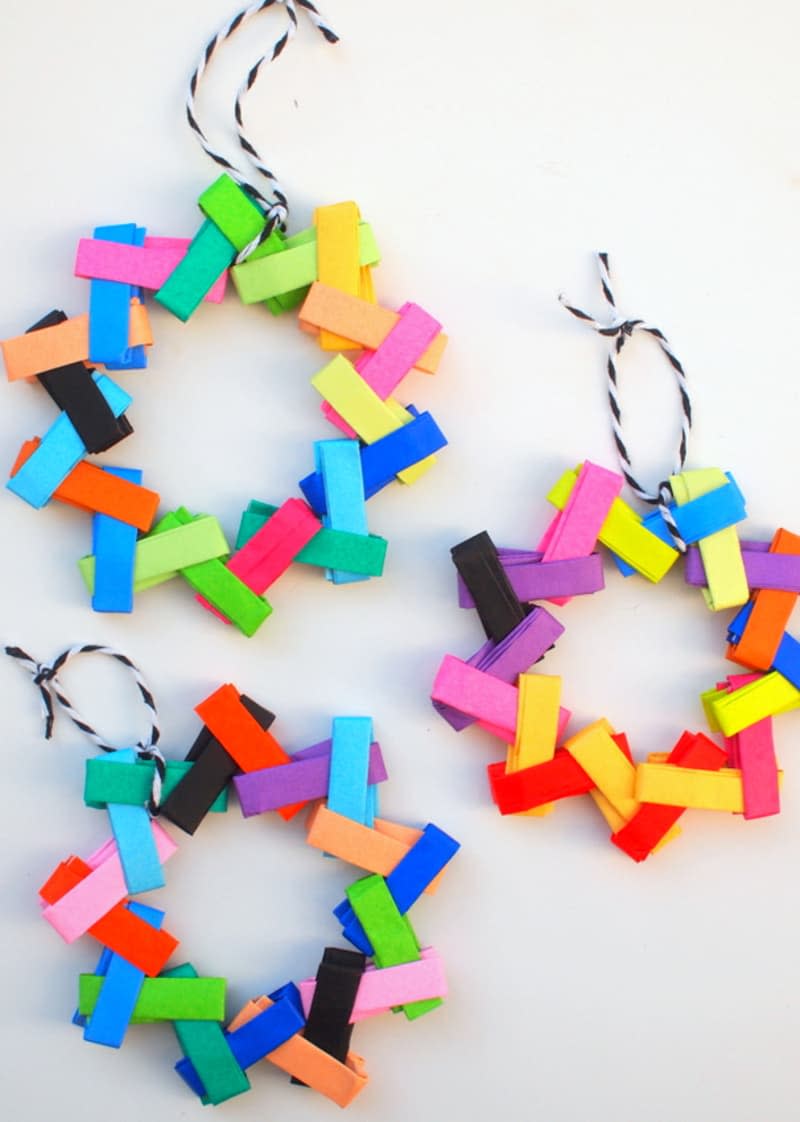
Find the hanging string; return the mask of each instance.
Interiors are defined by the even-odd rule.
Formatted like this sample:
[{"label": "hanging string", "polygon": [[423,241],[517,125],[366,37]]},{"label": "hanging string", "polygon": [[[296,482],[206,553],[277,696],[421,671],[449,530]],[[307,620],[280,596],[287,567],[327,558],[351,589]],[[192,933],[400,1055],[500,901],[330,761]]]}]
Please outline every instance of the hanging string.
[{"label": "hanging string", "polygon": [[681,414],[681,434],[672,474],[677,474],[684,470],[692,421],[692,411],[685,372],[682,365],[659,328],[641,319],[626,319],[619,316],[611,285],[608,256],[606,252],[597,253],[602,293],[614,316],[610,323],[601,323],[586,312],[570,304],[563,296],[559,297],[561,303],[572,315],[586,323],[608,340],[609,347],[607,359],[608,395],[613,437],[623,477],[638,498],[646,503],[657,506],[677,549],[683,553],[687,548],[669,508],[674,498],[668,479],[662,481],[654,491],[647,490],[636,478],[623,434],[622,415],[618,394],[617,361],[627,340],[637,331],[643,332],[655,339],[674,372],[679,394]]},{"label": "hanging string", "polygon": [[[241,10],[212,36],[206,46],[190,79],[186,105],[187,121],[207,155],[227,172],[265,211],[265,226],[258,236],[236,258],[241,261],[270,236],[275,226],[285,229],[289,208],[287,196],[271,169],[266,165],[253,143],[244,131],[242,107],[243,99],[255,83],[264,64],[275,61],[296,33],[298,22],[297,7],[301,8],[311,23],[330,44],[338,43],[338,37],[325,22],[314,4],[307,0],[261,0]],[[213,147],[198,122],[195,104],[197,91],[207,68],[219,48],[253,17],[277,5],[283,5],[288,20],[286,28],[273,45],[250,69],[236,96],[234,116],[239,143],[251,166],[268,185],[263,191],[246,173]]]},{"label": "hanging string", "polygon": [[127,668],[133,677],[149,719],[149,730],[146,738],[134,745],[139,758],[155,763],[149,808],[152,814],[158,813],[166,767],[164,756],[157,745],[161,735],[157,711],[153,695],[142,674],[129,657],[114,648],[93,644],[72,646],[54,659],[52,663],[39,663],[20,647],[5,646],[5,653],[14,659],[32,675],[34,685],[38,688],[42,707],[45,739],[52,739],[56,702],[82,733],[104,752],[114,752],[118,748],[107,743],[94,728],[75,708],[65,693],[57,675],[69,660],[80,654],[101,654],[113,658]]}]

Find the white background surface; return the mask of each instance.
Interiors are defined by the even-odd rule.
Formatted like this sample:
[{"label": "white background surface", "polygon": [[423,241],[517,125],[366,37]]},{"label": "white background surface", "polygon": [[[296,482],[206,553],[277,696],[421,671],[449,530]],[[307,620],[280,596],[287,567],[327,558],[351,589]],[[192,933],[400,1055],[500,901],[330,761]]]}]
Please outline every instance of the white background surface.
[{"label": "white background surface", "polygon": [[[464,843],[439,895],[414,909],[417,932],[446,956],[452,993],[444,1009],[414,1024],[390,1017],[358,1027],[353,1044],[367,1058],[372,1083],[350,1111],[353,1121],[496,1117],[629,1122],[785,1122],[796,1117],[796,1044],[800,1015],[796,866],[800,843],[798,717],[779,720],[784,814],[761,822],[693,813],[679,841],[640,867],[619,854],[589,799],[562,806],[548,820],[501,819],[490,806],[483,767],[503,752],[483,733],[455,734],[432,713],[426,695],[443,652],[466,656],[482,641],[476,617],[456,609],[449,546],[485,527],[499,544],[531,546],[549,516],[542,496],[562,469],[587,456],[612,467],[600,341],[558,308],[557,293],[601,311],[590,250],[609,249],[621,309],[662,325],[688,368],[697,417],[689,465],[732,469],[750,502],[749,535],[768,536],[779,523],[797,530],[798,79],[796,6],[784,2],[640,4],[367,4],[338,0],[325,9],[344,42],[332,50],[305,31],[246,103],[250,131],[293,199],[292,229],[305,227],[315,205],[355,197],[382,245],[378,297],[391,307],[413,298],[441,318],[452,340],[438,377],[416,383],[408,396],[436,416],[452,441],[436,470],[412,489],[393,488],[370,503],[371,529],[391,539],[385,579],[339,588],[298,567],[273,590],[274,616],[249,642],[196,607],[187,588],[170,584],[141,595],[132,618],[92,616],[74,562],[90,548],[90,521],[62,505],[36,513],[8,494],[2,500],[2,637],[47,660],[74,641],[111,642],[144,668],[161,705],[166,753],[180,759],[199,727],[191,707],[226,680],[278,711],[275,732],[292,750],[327,735],[332,714],[371,712],[391,770],[382,810],[405,822],[435,820]],[[6,4],[0,72],[4,164],[0,336],[17,335],[52,306],[83,312],[88,286],[70,275],[75,246],[96,224],[136,220],[158,234],[191,235],[199,221],[193,200],[215,174],[181,120],[184,83],[205,36],[231,12],[225,0]],[[129,1119],[200,1116],[171,1067],[178,1053],[170,1027],[132,1029],[121,1053],[86,1045],[69,1023],[78,971],[93,968],[97,945],[65,947],[37,915],[36,887],[67,852],[86,853],[107,834],[105,817],[82,807],[83,742],[63,719],[51,744],[41,741],[36,695],[15,665],[0,663],[4,759],[2,1021],[5,1107],[14,1118]],[[311,441],[329,435],[308,380],[324,360],[290,315],[277,321],[230,298],[222,308],[204,307],[186,327],[153,307],[156,342],[148,372],[123,375],[136,434],[104,460],[142,467],[164,503],[217,513],[231,538],[249,498],[280,502],[312,464]],[[231,1006],[309,972],[338,930],[328,913],[353,873],[303,846],[301,827],[270,819],[245,824],[236,813],[207,821],[170,863],[168,888],[155,896],[198,970],[230,978]],[[674,573],[658,588],[608,572],[608,591],[562,610],[568,633],[543,667],[564,676],[564,695],[578,722],[604,715],[629,733],[636,755],[670,746],[684,727],[701,727],[698,693],[731,668],[723,659],[725,626]],[[645,341],[626,352],[621,383],[635,451],[654,480],[669,466],[676,414],[667,368]],[[131,690],[117,670],[86,661],[64,676],[77,701],[120,743],[141,732]],[[228,1119],[322,1119],[336,1109],[263,1066],[253,1072],[254,1092],[219,1108]],[[238,79],[281,22],[266,15],[214,65],[200,107],[219,138]],[[13,384],[2,391],[0,458],[4,464],[55,416],[43,390]]]}]

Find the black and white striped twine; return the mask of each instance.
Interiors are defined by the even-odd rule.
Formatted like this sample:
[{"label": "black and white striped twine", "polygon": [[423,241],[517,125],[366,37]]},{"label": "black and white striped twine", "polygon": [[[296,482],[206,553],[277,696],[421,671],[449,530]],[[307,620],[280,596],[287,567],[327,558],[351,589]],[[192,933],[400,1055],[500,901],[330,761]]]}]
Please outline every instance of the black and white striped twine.
[{"label": "black and white striped twine", "polygon": [[[207,155],[222,168],[264,208],[265,226],[258,236],[238,254],[237,261],[242,261],[268,238],[275,226],[285,229],[289,208],[287,196],[271,169],[267,166],[244,130],[242,104],[245,96],[255,83],[263,65],[276,60],[296,33],[298,24],[298,6],[328,43],[335,44],[339,38],[326,23],[311,0],[260,0],[239,11],[214,34],[208,42],[190,78],[186,106],[187,121]],[[236,95],[234,117],[239,144],[252,167],[268,184],[267,194],[249,179],[247,174],[211,145],[197,120],[196,97],[198,89],[207,68],[219,48],[253,17],[280,4],[284,7],[288,20],[286,28],[273,45],[250,69]]]},{"label": "black and white striped twine", "polygon": [[642,319],[620,319],[611,286],[608,253],[600,252],[597,257],[603,295],[614,316],[610,323],[601,323],[586,312],[570,304],[563,296],[559,297],[561,303],[575,317],[587,323],[609,342],[607,361],[608,395],[613,437],[623,477],[637,497],[645,503],[657,506],[677,549],[683,553],[687,547],[668,508],[674,497],[668,480],[662,481],[653,492],[647,489],[633,475],[633,468],[623,435],[622,412],[619,401],[616,362],[627,340],[637,331],[644,332],[655,339],[673,370],[678,389],[681,412],[681,434],[672,474],[677,474],[684,470],[688,446],[688,439],[692,424],[692,408],[684,369],[661,330]]},{"label": "black and white striped twine", "polygon": [[139,758],[154,762],[154,773],[148,809],[154,814],[158,813],[166,767],[164,756],[157,745],[161,735],[157,711],[153,695],[141,672],[127,655],[113,648],[92,643],[70,647],[50,663],[39,663],[20,647],[5,646],[5,653],[19,662],[33,677],[33,683],[39,690],[45,727],[44,732],[45,740],[52,737],[56,702],[79,730],[101,750],[111,753],[117,750],[115,746],[109,745],[75,708],[64,692],[57,675],[69,660],[80,654],[102,654],[113,658],[127,668],[133,677],[149,719],[149,731],[146,737],[134,746]]}]

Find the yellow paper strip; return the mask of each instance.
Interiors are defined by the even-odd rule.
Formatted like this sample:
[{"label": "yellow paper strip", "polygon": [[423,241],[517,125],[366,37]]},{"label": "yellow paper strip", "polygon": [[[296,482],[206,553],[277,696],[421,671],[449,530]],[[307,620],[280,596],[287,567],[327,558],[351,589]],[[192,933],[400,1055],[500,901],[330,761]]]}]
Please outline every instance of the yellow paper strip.
[{"label": "yellow paper strip", "polygon": [[[345,356],[337,355],[311,379],[312,384],[326,401],[337,411],[365,443],[370,444],[396,430],[413,419],[410,413],[395,401],[389,399],[385,402],[375,393]],[[409,468],[399,472],[397,478],[406,483],[412,483],[435,462],[435,457],[430,456]]]},{"label": "yellow paper strip", "polygon": [[372,269],[370,266],[362,266],[360,270],[358,297],[370,303],[376,303],[377,299]]},{"label": "yellow paper strip", "polygon": [[715,810],[736,813],[743,813],[742,772],[738,769],[723,769],[716,771],[678,767],[674,765],[645,763],[638,766],[636,780],[636,796],[643,802],[697,809]]},{"label": "yellow paper strip", "polygon": [[[328,286],[353,296],[361,296],[361,272],[359,246],[359,212],[355,202],[345,202],[317,208],[314,213],[314,223],[317,233],[317,280]],[[319,334],[319,345],[324,351],[339,351],[353,348],[353,341],[326,330],[321,330]]]},{"label": "yellow paper strip", "polygon": [[[518,704],[515,743],[508,748],[506,771],[511,772],[545,762],[553,758],[557,739],[561,690],[561,677],[525,673],[518,676]],[[555,804],[549,803],[521,813],[528,816],[542,817],[552,812]]]},{"label": "yellow paper strip", "polygon": [[564,746],[592,779],[601,793],[626,823],[639,808],[639,803],[635,797],[636,770],[623,753],[601,722],[594,722],[565,742]]},{"label": "yellow paper strip", "polygon": [[709,691],[701,696],[709,718],[709,724],[713,731],[719,730],[726,736],[732,736],[749,726],[766,717],[775,715],[800,707],[800,691],[777,671],[773,671],[734,691]]}]

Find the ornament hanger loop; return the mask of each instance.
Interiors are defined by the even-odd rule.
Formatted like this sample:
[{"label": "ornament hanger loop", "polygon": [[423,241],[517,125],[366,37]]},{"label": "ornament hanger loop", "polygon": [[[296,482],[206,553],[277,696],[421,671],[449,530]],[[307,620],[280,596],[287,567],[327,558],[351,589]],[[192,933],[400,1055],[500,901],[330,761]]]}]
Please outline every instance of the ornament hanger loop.
[{"label": "ornament hanger loop", "polygon": [[81,654],[102,654],[113,658],[127,668],[133,677],[149,720],[148,735],[134,746],[140,758],[153,761],[155,765],[150,806],[152,812],[157,812],[161,799],[161,789],[166,767],[162,752],[157,746],[160,736],[157,710],[152,692],[137,666],[123,653],[113,648],[94,644],[84,644],[71,647],[58,656],[50,663],[39,663],[20,647],[6,646],[3,650],[32,675],[33,683],[39,690],[45,727],[44,739],[52,738],[56,702],[79,730],[102,751],[111,753],[116,751],[75,708],[65,693],[57,675],[70,659]]},{"label": "ornament hanger loop", "polygon": [[[298,6],[328,43],[335,44],[339,38],[325,22],[314,4],[307,0],[261,0],[239,11],[210,38],[190,78],[186,107],[187,121],[207,155],[230,175],[264,210],[266,220],[264,228],[256,239],[243,249],[236,260],[243,260],[269,236],[275,227],[285,229],[290,205],[286,193],[244,130],[242,106],[244,97],[254,85],[264,64],[276,61],[295,34],[298,24]],[[198,122],[195,102],[198,88],[209,64],[222,45],[253,17],[282,4],[287,15],[287,25],[270,50],[261,56],[248,72],[237,93],[234,108],[235,125],[239,144],[252,168],[261,178],[256,182],[211,145],[204,131]],[[266,188],[260,180],[266,180]]]},{"label": "ornament hanger loop", "polygon": [[613,315],[611,323],[601,323],[588,313],[570,304],[563,295],[558,298],[563,306],[575,317],[585,322],[608,341],[607,371],[609,404],[613,437],[622,474],[635,495],[644,502],[658,507],[676,546],[682,553],[687,547],[668,508],[673,498],[669,480],[661,481],[654,490],[648,490],[634,477],[632,464],[623,435],[622,416],[618,393],[616,361],[628,339],[636,332],[644,332],[655,340],[672,368],[677,383],[681,412],[681,433],[672,474],[683,472],[687,455],[688,439],[692,424],[692,410],[686,376],[682,365],[660,329],[644,320],[620,317],[611,285],[608,254],[600,251],[597,256],[602,293]]}]

